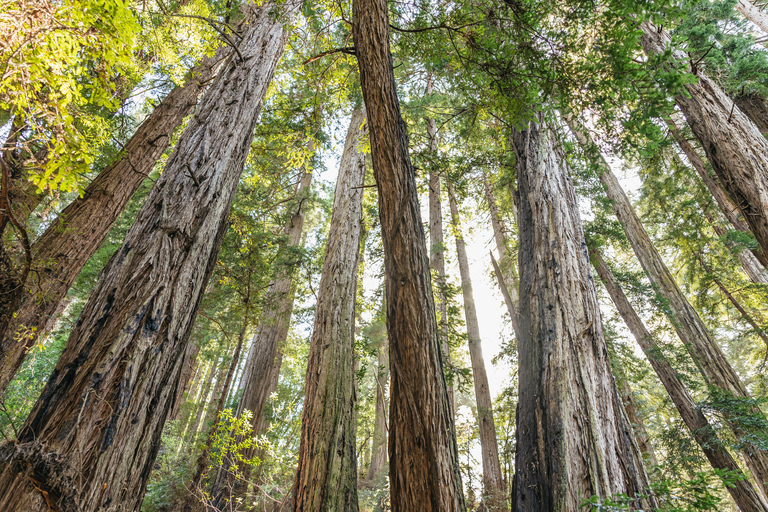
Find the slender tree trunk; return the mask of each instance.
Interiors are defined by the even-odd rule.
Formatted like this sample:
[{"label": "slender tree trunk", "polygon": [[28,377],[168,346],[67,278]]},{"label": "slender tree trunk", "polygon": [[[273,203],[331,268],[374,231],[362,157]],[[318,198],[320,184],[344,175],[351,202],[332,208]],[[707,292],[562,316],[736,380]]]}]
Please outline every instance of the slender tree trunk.
[{"label": "slender tree trunk", "polygon": [[468,344],[472,368],[477,410],[483,472],[484,501],[491,510],[499,510],[506,509],[506,491],[500,465],[492,402],[482,350],[479,323],[476,310],[467,254],[455,195],[452,184],[448,181],[447,186],[461,279],[468,339]]},{"label": "slender tree trunk", "polygon": [[768,336],[764,327],[759,326],[757,322],[751,314],[747,311],[730,291],[715,274],[710,265],[706,263],[700,252],[697,258],[702,267],[712,280],[721,292],[736,309],[742,317],[752,328],[768,349]]},{"label": "slender tree trunk", "polygon": [[[749,398],[749,394],[711,334],[695,310],[686,299],[652,242],[630,202],[607,163],[577,121],[570,114],[566,118],[575,137],[600,167],[600,179],[612,204],[613,210],[622,226],[638,260],[652,283],[666,300],[668,305],[667,314],[679,337],[708,383],[738,398]],[[744,446],[742,453],[749,468],[758,483],[759,490],[765,495],[765,483],[768,479],[768,454],[750,442],[738,425],[730,423],[734,433]],[[754,414],[764,414],[755,407]]]},{"label": "slender tree trunk", "polygon": [[0,397],[22,364],[28,351],[54,324],[50,322],[77,276],[90,258],[97,250],[133,195],[152,170],[158,159],[168,148],[174,130],[192,110],[202,92],[212,79],[218,66],[231,50],[223,46],[213,57],[206,57],[188,73],[185,84],[172,90],[139,127],[126,145],[118,159],[102,171],[86,189],[83,196],[67,206],[31,247],[33,274],[24,287],[15,317],[4,331],[0,328]]},{"label": "slender tree trunk", "polygon": [[641,456],[612,375],[595,288],[591,276],[577,201],[564,158],[556,144],[555,135],[538,114],[539,122],[530,121],[524,130],[514,133],[519,196],[520,337],[518,341],[519,365],[519,402],[517,412],[517,437],[516,472],[513,487],[514,511],[574,511],[580,509],[583,500],[594,496],[605,500],[622,493],[634,498],[633,506],[649,510],[656,505],[654,499],[639,497],[651,493]]},{"label": "slender tree trunk", "polygon": [[197,358],[200,349],[198,345],[194,343],[188,344],[187,353],[185,357],[185,366],[182,371],[180,379],[181,381],[186,383],[183,393],[178,398],[174,405],[170,415],[170,420],[176,420],[182,405],[188,398],[191,387],[195,380],[196,375],[199,369]]},{"label": "slender tree trunk", "polygon": [[104,270],[68,340],[68,344],[41,395],[20,432],[18,441],[0,446],[0,510],[26,509],[42,495],[60,510],[92,511],[119,506],[132,511],[140,506],[159,447],[164,422],[185,384],[179,379],[192,326],[225,233],[230,205],[245,163],[264,96],[288,37],[281,21],[274,19],[270,3],[258,8],[244,7],[252,21],[238,44],[239,54],[231,57],[207,91],[124,242]]},{"label": "slender tree trunk", "polygon": [[368,118],[374,174],[377,185],[386,277],[387,325],[390,347],[391,380],[389,438],[391,507],[393,511],[452,512],[465,510],[452,414],[444,375],[428,260],[414,172],[409,156],[407,131],[399,109],[388,38],[388,8],[386,0],[354,0],[352,30],[360,72],[361,85]]},{"label": "slender tree trunk", "polygon": [[190,447],[196,442],[197,436],[203,416],[207,408],[211,394],[211,390],[215,379],[216,371],[219,367],[219,362],[217,358],[211,363],[208,375],[205,382],[202,392],[196,404],[196,409],[195,416],[187,432],[184,442],[185,447]]},{"label": "slender tree trunk", "polygon": [[746,18],[757,26],[768,36],[768,16],[763,12],[749,0],[738,0],[734,8]]},{"label": "slender tree trunk", "polygon": [[491,252],[491,257],[495,273],[510,316],[516,337],[518,330],[519,284],[519,280],[514,261],[510,257],[500,213],[498,209],[492,189],[486,175],[483,173],[483,184],[487,203],[489,207],[493,231],[500,262],[497,261]]},{"label": "slender tree trunk", "polygon": [[378,363],[377,372],[375,376],[376,386],[376,404],[373,436],[370,463],[366,477],[367,481],[374,481],[382,469],[385,469],[387,461],[387,435],[388,427],[386,415],[387,406],[386,393],[387,384],[389,379],[388,345],[386,337],[378,350]]},{"label": "slender tree trunk", "polygon": [[198,457],[195,468],[195,473],[191,481],[190,487],[191,491],[185,499],[182,510],[186,512],[193,510],[194,503],[198,499],[197,492],[205,474],[205,470],[213,443],[218,430],[218,421],[225,404],[227,396],[229,392],[234,374],[239,362],[242,348],[248,324],[248,316],[247,313],[238,337],[238,342],[236,347],[221,388],[215,396],[219,396],[213,418],[212,426],[208,433],[205,446],[202,452]]},{"label": "slender tree trunk", "polygon": [[[737,463],[732,457],[688,392],[667,359],[660,351],[658,345],[633,308],[600,254],[594,247],[590,247],[591,259],[613,302],[662,383],[690,432],[701,448],[713,468],[743,474]],[[735,481],[735,485],[726,487],[741,511],[765,511],[768,507],[748,479]]]},{"label": "slender tree trunk", "polygon": [[671,133],[688,160],[694,168],[715,200],[720,209],[734,228],[735,230],[751,233],[751,230],[741,217],[739,209],[730,199],[718,180],[716,175],[711,174],[711,169],[702,159],[692,145],[683,135],[679,128],[672,119],[667,118],[666,121]]},{"label": "slender tree trunk", "polygon": [[[243,389],[236,415],[241,416],[244,411],[250,411],[252,415],[251,425],[254,432],[258,432],[263,422],[264,408],[270,395],[274,390],[272,382],[276,387],[280,366],[276,359],[282,360],[281,348],[287,339],[294,302],[293,271],[295,265],[289,265],[277,269],[276,276],[267,293],[268,303],[261,315],[257,332],[253,338],[243,377]],[[305,216],[304,202],[308,196],[312,178],[312,172],[304,172],[297,189],[297,209],[285,226],[284,231],[288,239],[288,246],[284,248],[286,253],[292,248],[300,246]],[[224,466],[220,468],[212,487],[211,494],[214,498],[214,505],[218,508],[222,508],[231,488],[236,489],[237,493],[244,492],[243,483],[234,481],[230,469],[229,462],[225,461]],[[246,481],[250,476],[250,466],[243,466],[238,469]],[[244,455],[246,459],[252,458],[254,451],[250,448]]]},{"label": "slender tree trunk", "polygon": [[[430,269],[437,274],[436,310],[438,315],[438,336],[443,354],[444,366],[450,366],[450,350],[448,336],[448,328],[447,303],[444,291],[447,282],[445,268],[445,248],[442,215],[440,173],[434,161],[430,167],[429,184],[429,207]],[[430,156],[433,160],[437,158],[438,145],[436,121],[427,117],[426,122]],[[447,389],[453,418],[455,423],[455,402],[453,386],[449,384]],[[433,85],[431,73],[427,80],[426,95],[432,94]]]},{"label": "slender tree trunk", "polygon": [[636,400],[633,392],[626,378],[622,378],[619,383],[619,390],[623,404],[629,420],[631,422],[639,448],[644,458],[652,466],[658,465],[658,460],[656,456],[648,434]]},{"label": "slender tree trunk", "polygon": [[356,403],[354,352],[358,265],[361,234],[363,185],[365,176],[365,155],[358,148],[365,131],[363,127],[365,116],[361,108],[353,112],[340,165],[335,194],[332,217],[319,289],[308,363],[294,504],[294,511],[358,511],[357,464],[354,425],[354,410]]},{"label": "slender tree trunk", "polygon": [[[756,255],[764,266],[768,266],[768,140],[762,135],[757,127],[711,79],[694,69],[698,80],[685,86],[690,98],[680,94],[675,99],[693,132],[700,142],[715,172],[723,186],[744,216],[761,249]],[[641,25],[644,34],[641,39],[645,52],[651,55],[662,54],[669,46],[670,39],[667,32],[644,21]],[[673,55],[677,65],[684,65],[689,59],[677,50]]]}]

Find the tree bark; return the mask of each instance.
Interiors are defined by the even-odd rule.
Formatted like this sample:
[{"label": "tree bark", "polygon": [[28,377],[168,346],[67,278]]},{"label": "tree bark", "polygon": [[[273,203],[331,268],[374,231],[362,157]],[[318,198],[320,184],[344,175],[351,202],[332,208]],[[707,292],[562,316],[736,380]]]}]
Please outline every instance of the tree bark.
[{"label": "tree bark", "polygon": [[[112,507],[130,510],[139,508],[160,444],[163,426],[173,404],[186,385],[179,379],[192,326],[227,227],[228,212],[247,157],[261,105],[288,37],[282,21],[272,15],[269,3],[257,8],[243,7],[251,21],[238,46],[239,54],[231,57],[207,91],[124,242],[104,270],[71,335],[66,348],[41,395],[20,432],[18,441],[1,446],[0,510],[26,509],[43,494],[61,510],[93,511]],[[31,462],[36,482],[32,483],[23,468]]]},{"label": "tree bark", "polygon": [[[661,352],[655,340],[647,329],[616,281],[601,255],[594,247],[590,247],[591,259],[613,302],[656,373],[690,432],[701,448],[713,468],[731,471],[743,474],[737,463],[717,436],[715,431],[685,388],[676,372]],[[768,511],[766,504],[747,478],[735,482],[735,486],[725,486],[740,509],[744,511]]]},{"label": "tree bark", "polygon": [[629,420],[633,428],[638,446],[644,458],[652,466],[659,465],[642,417],[640,414],[638,405],[633,392],[626,378],[621,378],[618,385],[622,401]]},{"label": "tree bark", "polygon": [[399,109],[388,39],[388,9],[386,0],[354,0],[352,30],[360,72],[361,86],[367,111],[373,167],[377,186],[386,278],[387,328],[389,338],[391,378],[389,438],[391,507],[393,511],[453,512],[465,510],[453,421],[443,369],[442,353],[439,342],[431,279],[414,172],[409,156],[407,131]]},{"label": "tree bark", "polygon": [[[768,136],[768,100],[760,94],[753,93],[734,97],[734,101],[739,109],[753,122],[764,136]],[[764,17],[768,18],[768,16],[761,12]],[[745,3],[745,0],[740,1]]]},{"label": "tree bark", "polygon": [[486,200],[489,207],[493,231],[500,262],[496,261],[491,252],[491,257],[495,273],[510,316],[516,337],[518,333],[518,329],[519,285],[519,280],[514,263],[510,257],[501,217],[487,176],[483,173],[483,183]]},{"label": "tree bark", "polygon": [[749,0],[738,0],[734,8],[746,18],[757,26],[768,36],[768,16],[757,7]]},{"label": "tree bark", "polygon": [[[439,170],[433,162],[430,168],[429,183],[429,207],[430,269],[437,274],[436,310],[438,315],[438,336],[443,354],[444,366],[450,366],[450,350],[448,336],[448,326],[447,303],[444,291],[447,282],[445,268],[445,247],[443,230],[440,175]],[[436,121],[427,117],[426,122],[430,156],[433,160],[437,158],[438,145]],[[447,388],[453,419],[455,423],[455,400],[453,386],[449,384]],[[432,94],[433,85],[432,78],[430,73],[427,80],[426,95]]]},{"label": "tree bark", "polygon": [[30,348],[53,327],[51,321],[77,276],[90,258],[97,250],[133,195],[152,170],[158,159],[168,148],[174,130],[192,110],[205,87],[210,83],[219,64],[232,50],[222,46],[213,57],[206,57],[188,73],[184,84],[171,91],[139,127],[126,145],[120,157],[102,171],[86,189],[83,196],[69,204],[31,247],[33,274],[24,286],[15,317],[4,330],[0,329],[0,397],[22,363]]},{"label": "tree bark", "polygon": [[513,487],[513,508],[518,511],[574,511],[580,508],[583,500],[592,497],[607,499],[623,493],[633,498],[633,507],[651,509],[657,504],[650,494],[649,484],[641,456],[612,375],[596,293],[590,270],[576,196],[561,150],[556,145],[555,134],[543,121],[539,112],[537,121],[530,121],[524,130],[515,130],[514,145],[516,150],[519,202],[520,337],[518,341],[519,367],[519,402],[517,412],[517,435],[516,472]]},{"label": "tree bark", "polygon": [[[259,432],[264,419],[264,409],[269,397],[274,390],[272,383],[276,386],[280,367],[278,360],[282,360],[281,348],[287,339],[294,302],[293,272],[294,264],[276,270],[276,276],[267,293],[268,303],[261,315],[257,332],[252,339],[250,352],[245,365],[243,380],[243,390],[237,410],[238,418],[245,411],[250,411],[252,415],[251,425],[254,432]],[[291,217],[284,229],[288,242],[285,252],[300,245],[305,217],[304,202],[308,196],[312,178],[312,172],[305,172],[299,183],[296,196],[297,210]],[[221,508],[228,495],[226,487],[233,486],[240,492],[242,488],[242,482],[233,482],[229,462],[225,461],[224,466],[219,470],[211,490],[215,506]],[[246,481],[250,475],[250,466],[238,468]],[[252,458],[254,450],[249,449],[245,456],[246,460]]]},{"label": "tree bark", "polygon": [[[622,226],[638,260],[658,292],[667,300],[668,308],[665,312],[680,338],[708,384],[739,398],[749,398],[749,394],[702,320],[683,294],[652,242],[630,202],[609,166],[576,119],[569,115],[566,119],[575,137],[600,167],[600,179],[612,204],[613,210]],[[749,468],[756,480],[760,491],[765,494],[765,483],[768,479],[768,454],[749,442],[741,428],[733,423],[729,423],[736,437],[742,441],[744,446],[742,453]],[[754,414],[764,414],[755,407]]]},{"label": "tree bark", "polygon": [[366,480],[370,481],[374,481],[380,471],[384,469],[387,462],[387,434],[388,428],[386,414],[387,406],[386,393],[386,389],[389,377],[388,344],[385,336],[383,343],[378,350],[378,361],[377,374],[375,375],[376,387],[376,400],[375,419],[372,443],[371,456],[370,464],[366,476]]},{"label": "tree bark", "polygon": [[[685,115],[691,129],[700,142],[715,173],[730,197],[740,210],[761,248],[756,255],[765,268],[768,264],[768,140],[762,135],[757,127],[714,82],[701,72],[694,69],[698,81],[684,85],[690,97],[679,95],[674,99]],[[641,25],[643,32],[641,39],[644,50],[650,55],[660,54],[667,50],[670,40],[667,32],[644,21]],[[685,66],[688,59],[678,50],[673,55],[676,62],[669,65]]]},{"label": "tree bark", "polygon": [[361,236],[363,186],[365,175],[365,155],[358,148],[365,131],[363,126],[365,115],[361,108],[353,112],[340,164],[335,193],[333,209],[316,307],[314,327],[311,339],[302,420],[301,439],[295,488],[294,511],[358,511],[357,464],[354,426],[354,412],[356,401],[354,358],[355,326],[359,248]]},{"label": "tree bark", "polygon": [[494,419],[492,402],[482,350],[479,323],[476,310],[467,254],[454,190],[452,184],[447,182],[449,201],[461,279],[469,348],[476,401],[483,473],[484,501],[491,511],[507,509],[505,484],[502,475],[498,452],[498,444]]}]

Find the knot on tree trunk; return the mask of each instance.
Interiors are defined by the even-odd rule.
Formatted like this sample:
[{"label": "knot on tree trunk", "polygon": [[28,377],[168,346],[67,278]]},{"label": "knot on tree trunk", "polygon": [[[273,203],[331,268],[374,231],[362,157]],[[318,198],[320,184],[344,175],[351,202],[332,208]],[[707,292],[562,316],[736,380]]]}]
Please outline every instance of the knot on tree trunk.
[{"label": "knot on tree trunk", "polygon": [[61,454],[55,451],[50,451],[39,441],[20,443],[16,441],[10,441],[0,445],[0,482],[5,482],[20,477],[29,481],[31,485],[39,491],[49,510],[57,512],[79,512],[80,508],[77,499],[78,494],[72,469]]}]

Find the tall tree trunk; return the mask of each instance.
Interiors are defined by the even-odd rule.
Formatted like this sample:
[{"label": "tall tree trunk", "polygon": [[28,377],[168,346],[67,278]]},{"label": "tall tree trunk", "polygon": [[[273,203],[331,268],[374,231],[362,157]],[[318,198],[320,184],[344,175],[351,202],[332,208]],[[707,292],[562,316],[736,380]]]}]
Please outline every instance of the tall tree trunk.
[{"label": "tall tree trunk", "polygon": [[496,261],[491,252],[491,257],[497,279],[509,313],[516,336],[518,331],[518,324],[519,290],[519,280],[514,261],[510,257],[500,213],[491,187],[486,175],[483,173],[483,183],[486,200],[489,207],[493,231],[500,262]]},{"label": "tall tree trunk", "polygon": [[[276,269],[276,276],[267,293],[268,304],[262,312],[257,331],[252,340],[249,355],[245,365],[243,380],[243,390],[237,410],[238,418],[245,411],[250,411],[252,415],[251,425],[254,432],[258,432],[263,422],[264,408],[270,395],[274,390],[272,383],[277,383],[280,366],[276,362],[278,356],[282,360],[281,348],[287,339],[294,302],[294,289],[293,284],[294,264]],[[289,244],[283,248],[285,253],[300,245],[305,217],[304,203],[309,194],[309,190],[312,180],[312,173],[308,171],[303,174],[298,186],[296,195],[297,209],[286,224],[284,230]],[[243,482],[234,482],[228,459],[220,469],[212,486],[211,494],[214,498],[214,505],[218,508],[222,508],[232,489],[236,489],[238,493],[244,492]],[[241,466],[238,471],[245,477],[241,480],[248,480],[250,473],[250,466]],[[252,458],[255,450],[249,449],[244,455],[246,459]]]},{"label": "tall tree trunk", "polygon": [[[731,471],[737,474],[743,474],[737,463],[732,457],[688,392],[667,358],[660,351],[658,345],[633,308],[600,254],[594,247],[590,247],[591,259],[613,302],[656,373],[690,432],[701,448],[713,468]],[[739,508],[744,511],[765,512],[768,507],[747,478],[735,481],[735,485],[726,487]]]},{"label": "tall tree trunk", "polygon": [[626,378],[621,378],[618,385],[621,398],[629,420],[632,425],[639,448],[643,456],[651,466],[657,466],[658,462],[642,417],[640,414],[638,405],[633,392]]},{"label": "tall tree trunk", "polygon": [[196,404],[194,419],[190,425],[184,440],[184,445],[188,447],[192,446],[196,441],[198,432],[205,412],[208,406],[212,388],[215,379],[216,371],[219,367],[219,361],[218,358],[211,363],[208,375],[206,379],[199,398]]},{"label": "tall tree trunk", "polygon": [[366,477],[367,481],[374,481],[382,469],[384,469],[387,462],[387,435],[388,427],[386,413],[387,408],[386,391],[389,375],[388,347],[387,338],[385,337],[382,344],[378,349],[378,363],[377,372],[375,376],[376,388],[376,404],[371,454],[371,458]]},{"label": "tall tree trunk", "polygon": [[118,159],[103,170],[85,190],[84,195],[69,204],[31,247],[33,276],[24,286],[15,317],[4,331],[0,325],[0,397],[22,363],[30,348],[54,326],[51,321],[77,276],[90,258],[94,254],[133,195],[152,170],[158,159],[168,148],[174,130],[192,110],[205,87],[210,83],[219,64],[232,50],[223,46],[213,57],[206,57],[188,73],[184,85],[173,89],[139,127],[126,145]]},{"label": "tall tree trunk", "polygon": [[501,471],[492,402],[482,350],[479,323],[476,310],[467,254],[455,195],[452,184],[447,182],[449,201],[461,279],[469,348],[476,400],[483,472],[484,501],[492,511],[506,509],[506,490]]},{"label": "tall tree trunk", "polygon": [[301,439],[295,488],[294,511],[358,511],[357,466],[354,425],[354,411],[356,404],[354,353],[358,263],[361,234],[363,185],[365,176],[365,155],[358,148],[365,131],[363,125],[366,118],[362,109],[356,109],[352,115],[337,179],[332,216],[319,288],[313,333],[311,339],[302,420]]},{"label": "tall tree trunk", "polygon": [[0,510],[26,509],[42,495],[60,509],[89,511],[118,506],[131,510],[139,508],[160,444],[162,430],[173,403],[186,385],[179,379],[192,326],[226,230],[229,210],[247,156],[264,96],[288,37],[282,21],[274,19],[270,3],[258,8],[243,7],[251,21],[238,46],[239,53],[231,58],[207,91],[121,247],[106,266],[48,382],[20,432],[18,441],[0,446]]},{"label": "tall tree trunk", "polygon": [[[627,197],[609,166],[578,122],[573,116],[567,115],[566,119],[578,141],[599,166],[600,179],[612,204],[613,210],[622,226],[638,260],[653,284],[667,301],[670,322],[701,372],[707,383],[738,398],[749,398],[749,394],[704,323],[685,297],[656,249]],[[738,425],[731,421],[730,426],[743,445],[742,453],[749,468],[756,480],[760,490],[765,496],[765,483],[768,479],[768,454],[750,442]],[[752,413],[763,416],[762,412],[755,408]]]},{"label": "tall tree trunk", "polygon": [[242,348],[248,324],[248,315],[246,314],[242,329],[239,334],[237,344],[221,388],[214,396],[218,396],[217,406],[213,415],[213,419],[211,428],[207,434],[205,447],[198,457],[195,468],[195,473],[191,481],[190,487],[191,491],[187,496],[182,506],[183,512],[190,512],[193,508],[195,502],[198,498],[197,493],[203,478],[205,474],[205,470],[213,443],[218,430],[218,422],[231,386],[234,374],[239,362]]},{"label": "tall tree trunk", "polygon": [[[448,328],[447,303],[444,291],[447,282],[445,268],[445,249],[442,214],[440,173],[434,161],[437,157],[438,145],[436,121],[430,117],[426,119],[430,157],[433,161],[430,167],[429,184],[429,213],[430,267],[437,275],[436,309],[438,316],[438,336],[443,354],[444,366],[450,366],[450,351],[448,335]],[[455,423],[455,402],[453,386],[449,384],[447,389],[453,418]],[[433,83],[431,73],[427,79],[426,95],[431,95],[433,88]]]},{"label": "tall tree trunk", "polygon": [[741,217],[739,209],[731,200],[726,192],[722,187],[716,175],[712,175],[709,167],[702,159],[689,141],[684,136],[677,124],[670,118],[666,118],[665,120],[675,140],[712,195],[720,209],[734,228],[735,230],[751,233],[751,230]]},{"label": "tall tree trunk", "polygon": [[361,86],[367,111],[373,167],[377,186],[384,255],[391,376],[389,439],[391,504],[393,511],[453,512],[465,510],[454,427],[444,374],[427,253],[414,172],[409,156],[407,130],[400,113],[389,46],[388,6],[386,0],[354,0],[352,30],[360,72]]},{"label": "tall tree trunk", "polygon": [[757,26],[768,36],[768,16],[763,12],[749,0],[738,0],[734,8],[746,18]]},{"label": "tall tree trunk", "polygon": [[188,399],[191,387],[195,380],[199,367],[197,358],[200,348],[196,343],[190,343],[187,348],[187,353],[185,356],[185,364],[180,377],[181,381],[186,383],[185,387],[182,393],[178,398],[174,405],[170,415],[170,420],[177,420],[182,404]]},{"label": "tall tree trunk", "polygon": [[519,402],[517,412],[517,435],[516,472],[513,487],[514,509],[518,511],[576,511],[584,500],[594,496],[605,500],[622,493],[634,498],[633,507],[651,509],[656,505],[653,499],[639,497],[650,493],[649,484],[641,456],[612,375],[595,288],[591,276],[577,201],[564,158],[556,144],[555,134],[543,121],[539,112],[538,121],[530,121],[524,130],[514,132],[514,143],[516,151],[519,200],[520,337],[518,341],[519,367]]},{"label": "tall tree trunk", "polygon": [[[711,79],[694,69],[698,81],[684,85],[690,97],[681,94],[675,98],[694,134],[699,140],[720,182],[743,214],[761,249],[756,255],[764,266],[768,266],[768,140],[762,135],[757,127]],[[643,35],[641,41],[646,52],[650,55],[661,54],[669,48],[670,39],[667,32],[644,21],[641,25]],[[685,65],[689,58],[679,51],[675,51],[673,56],[677,66]]]},{"label": "tall tree trunk", "polygon": [[700,251],[697,257],[700,264],[711,280],[717,286],[720,291],[734,307],[760,338],[768,349],[768,335],[765,328],[760,326],[755,319],[736,298],[717,276],[712,268],[704,259]]}]

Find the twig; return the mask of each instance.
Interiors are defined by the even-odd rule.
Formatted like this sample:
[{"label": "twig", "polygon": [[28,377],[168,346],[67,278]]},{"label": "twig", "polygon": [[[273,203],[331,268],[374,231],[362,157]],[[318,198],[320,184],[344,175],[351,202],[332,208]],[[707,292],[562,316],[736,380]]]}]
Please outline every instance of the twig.
[{"label": "twig", "polygon": [[350,55],[356,55],[354,47],[349,46],[347,47],[337,48],[337,49],[326,51],[309,58],[302,63],[302,65],[306,65],[319,59],[326,56],[338,53],[342,53]]}]

